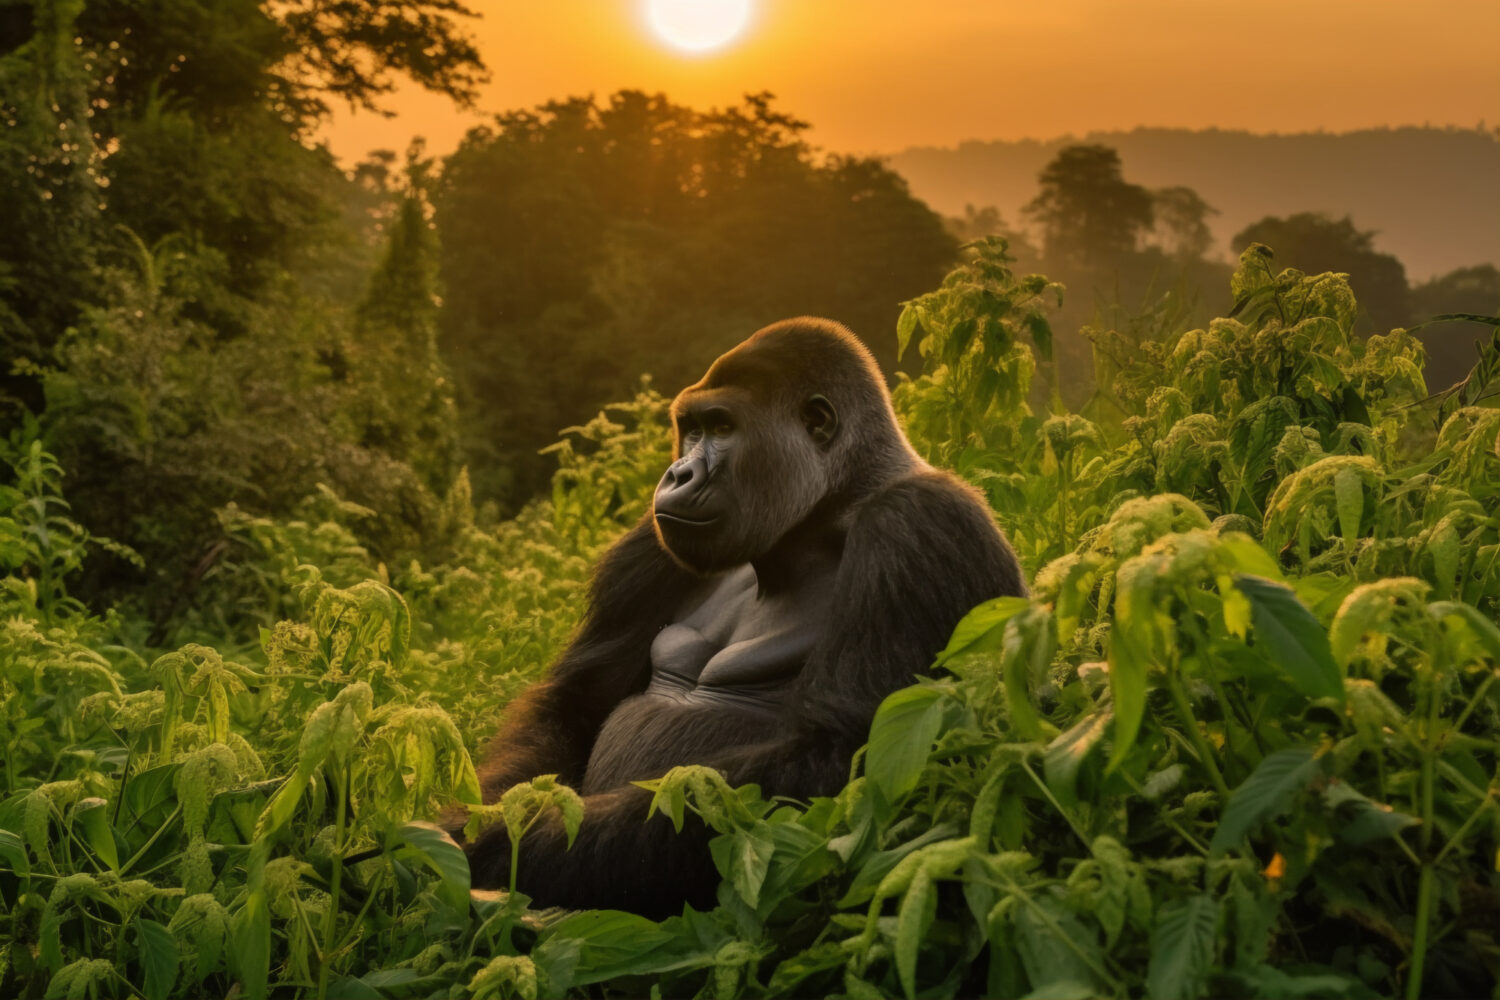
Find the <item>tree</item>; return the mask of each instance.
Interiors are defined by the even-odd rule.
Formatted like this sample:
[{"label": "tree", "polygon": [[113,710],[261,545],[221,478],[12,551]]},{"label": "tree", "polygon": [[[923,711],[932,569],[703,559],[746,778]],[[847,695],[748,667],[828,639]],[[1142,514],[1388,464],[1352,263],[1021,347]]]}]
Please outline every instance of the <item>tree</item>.
[{"label": "tree", "polygon": [[1041,225],[1047,261],[1097,270],[1134,250],[1142,234],[1151,227],[1153,220],[1153,201],[1149,190],[1123,180],[1121,161],[1115,149],[1100,145],[1079,145],[1063,148],[1039,175],[1041,191],[1023,211]]},{"label": "tree", "polygon": [[709,362],[761,325],[790,316],[815,313],[840,320],[865,337],[883,363],[894,367],[894,325],[899,303],[938,281],[957,248],[934,213],[911,195],[904,181],[876,159],[815,156],[802,138],[807,125],[777,108],[769,95],[750,95],[738,106],[702,112],[674,104],[665,97],[626,90],[602,103],[576,98],[500,115],[494,126],[473,130],[444,166],[435,196],[443,262],[442,348],[459,376],[467,458],[477,494],[521,503],[546,482],[553,463],[536,451],[554,440],[559,429],[588,419],[605,403],[626,396],[644,371],[669,393],[697,378]]},{"label": "tree", "polygon": [[368,291],[357,309],[347,352],[352,356],[349,380],[358,387],[359,441],[413,467],[431,490],[447,489],[456,471],[456,432],[452,378],[437,348],[438,289],[437,284],[437,242],[428,199],[432,161],[423,157],[423,143],[419,139],[408,149],[403,188],[390,229],[385,254],[370,279]]},{"label": "tree", "polygon": [[1218,210],[1210,206],[1194,189],[1184,186],[1175,186],[1157,190],[1152,194],[1154,225],[1153,234],[1162,250],[1180,261],[1189,261],[1202,258],[1212,245],[1213,237],[1206,220],[1208,216],[1218,214]]},{"label": "tree", "polygon": [[1237,254],[1253,242],[1262,243],[1272,248],[1280,265],[1293,267],[1307,273],[1333,272],[1346,273],[1359,301],[1366,331],[1384,331],[1410,323],[1410,303],[1404,267],[1396,257],[1374,250],[1373,242],[1376,232],[1358,230],[1349,216],[1336,220],[1323,213],[1305,212],[1284,218],[1266,217],[1239,232],[1231,241]]},{"label": "tree", "polygon": [[[1500,315],[1500,270],[1492,263],[1457,269],[1411,288],[1411,316],[1414,321],[1421,322],[1440,315],[1456,313],[1490,317]],[[1428,350],[1428,382],[1435,390],[1449,386],[1465,376],[1476,361],[1476,348],[1490,341],[1494,328],[1489,324],[1472,322],[1452,322],[1425,328],[1419,334]]]},{"label": "tree", "polygon": [[[152,596],[171,608],[188,572],[218,535],[214,510],[234,500],[253,513],[285,513],[322,482],[381,513],[369,522],[386,552],[411,535],[434,502],[412,465],[427,462],[426,445],[383,431],[426,409],[410,428],[430,428],[434,455],[442,455],[444,401],[431,346],[435,325],[429,224],[423,205],[402,205],[379,284],[357,317],[350,304],[382,249],[345,211],[345,196],[366,193],[307,138],[332,98],[372,107],[398,73],[463,101],[484,69],[458,28],[467,8],[448,0],[15,0],[0,7],[0,145],[0,380],[1,423],[21,409],[40,414],[43,433],[66,467],[78,520],[139,549],[157,580]],[[102,559],[89,597],[108,601],[125,581]],[[452,449],[421,472],[442,480]],[[348,296],[341,302],[326,297],[335,285]],[[340,346],[355,360],[340,370]]]}]

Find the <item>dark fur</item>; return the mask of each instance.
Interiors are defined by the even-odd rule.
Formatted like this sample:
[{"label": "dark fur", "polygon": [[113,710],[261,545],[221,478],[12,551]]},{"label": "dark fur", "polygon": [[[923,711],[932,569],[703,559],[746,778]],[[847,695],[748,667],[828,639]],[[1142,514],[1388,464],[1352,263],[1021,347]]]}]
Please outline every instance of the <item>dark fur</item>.
[{"label": "dark fur", "polygon": [[[567,854],[560,824],[538,825],[522,846],[519,888],[541,905],[623,908],[661,917],[688,903],[712,905],[718,880],[705,848],[709,833],[696,823],[676,837],[664,818],[644,819],[649,793],[619,782],[692,762],[717,767],[735,784],[756,782],[766,794],[804,798],[835,793],[846,781],[852,753],[865,741],[873,712],[883,698],[926,668],[969,608],[991,597],[1026,593],[1018,563],[976,490],[918,460],[898,429],[883,382],[866,349],[838,324],[801,318],[770,326],[716,362],[702,381],[679,396],[674,413],[696,394],[729,393],[761,414],[748,434],[731,489],[736,511],[724,551],[691,553],[686,564],[719,569],[731,551],[740,562],[807,525],[836,532],[843,543],[828,623],[774,717],[760,707],[684,705],[636,700],[610,728],[609,774],[585,774],[597,735],[621,701],[644,690],[651,679],[650,643],[704,581],[663,550],[649,515],[608,552],[597,572],[585,623],[546,679],[513,703],[481,774],[486,801],[539,773],[553,773],[587,793],[583,830]],[[796,410],[812,394],[826,396],[840,416],[835,444],[820,451],[797,439]],[[510,848],[503,829],[489,831],[468,848],[476,887],[508,883]]]}]

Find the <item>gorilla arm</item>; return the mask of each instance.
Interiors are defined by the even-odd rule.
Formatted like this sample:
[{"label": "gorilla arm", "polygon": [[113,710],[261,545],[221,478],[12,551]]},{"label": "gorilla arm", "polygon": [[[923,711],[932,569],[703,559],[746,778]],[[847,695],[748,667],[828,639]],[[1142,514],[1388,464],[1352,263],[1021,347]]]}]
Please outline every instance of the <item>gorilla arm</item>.
[{"label": "gorilla arm", "polygon": [[[996,596],[1026,593],[1018,563],[975,492],[944,473],[924,470],[883,489],[860,505],[846,539],[827,628],[787,698],[786,711],[774,737],[731,750],[716,759],[695,762],[721,768],[733,784],[757,783],[765,794],[804,798],[835,793],[846,781],[853,752],[865,741],[873,713],[885,696],[911,682],[942,649],[960,618],[976,604]],[[713,903],[718,880],[706,847],[712,832],[691,817],[680,836],[663,815],[645,819],[650,792],[628,786],[586,797],[582,830],[569,851],[559,822],[539,823],[522,845],[518,887],[540,905],[620,908],[660,918],[677,911],[684,900],[702,908]],[[501,885],[508,881],[509,843],[503,826],[484,834],[470,851],[476,884]],[[734,726],[733,709],[725,707],[725,726]]]},{"label": "gorilla arm", "polygon": [[846,783],[851,755],[866,741],[873,714],[885,696],[913,682],[943,649],[960,619],[973,607],[993,597],[1026,594],[1020,565],[976,491],[947,473],[927,469],[897,481],[866,500],[856,514],[837,575],[836,594],[827,630],[809,657],[788,699],[789,715],[777,740],[736,751],[719,764],[733,784],[757,783],[765,794],[802,798],[833,794]]},{"label": "gorilla arm", "polygon": [[509,705],[501,730],[486,748],[479,778],[486,803],[496,800],[507,788],[543,773],[556,773],[563,783],[580,787],[593,743],[605,718],[625,698],[644,689],[650,678],[650,645],[658,630],[670,621],[675,608],[696,583],[692,576],[673,563],[657,542],[650,514],[613,545],[600,562],[591,586],[589,607],[580,631],[543,680]]}]

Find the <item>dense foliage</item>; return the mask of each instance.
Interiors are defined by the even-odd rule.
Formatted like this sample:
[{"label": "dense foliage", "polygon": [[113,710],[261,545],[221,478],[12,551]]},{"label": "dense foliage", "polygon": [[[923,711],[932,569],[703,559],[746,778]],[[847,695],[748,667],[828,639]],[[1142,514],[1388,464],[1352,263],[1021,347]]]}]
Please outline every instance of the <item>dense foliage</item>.
[{"label": "dense foliage", "polygon": [[[1265,247],[1249,247],[1233,277],[1234,315],[1183,333],[1157,314],[1094,335],[1099,390],[1079,413],[1059,402],[1047,315],[1062,290],[1042,277],[1013,275],[1001,241],[983,241],[939,288],[907,303],[895,340],[922,358],[922,374],[897,386],[897,408],[916,447],[983,489],[1034,579],[1034,595],[983,604],[960,624],[932,676],[886,700],[850,785],[832,799],[770,803],[704,769],[680,768],[656,783],[660,809],[698,812],[719,834],[720,906],[658,923],[620,912],[533,912],[522,895],[471,896],[463,853],[423,821],[448,801],[477,799],[471,756],[503,706],[567,640],[593,560],[640,512],[667,453],[663,400],[648,388],[559,442],[551,491],[510,521],[481,526],[463,475],[442,499],[420,561],[384,564],[359,539],[371,512],[324,489],[278,518],[219,508],[226,544],[160,656],[129,612],[93,613],[68,595],[68,581],[116,544],[90,535],[68,513],[61,468],[26,426],[6,446],[15,485],[0,490],[0,994],[27,996],[521,996],[580,994],[743,996],[1480,995],[1497,988],[1500,824],[1500,411],[1482,403],[1500,365],[1485,359],[1461,390],[1426,403],[1422,347],[1409,333],[1353,337],[1356,302],[1342,277],[1276,270]],[[576,820],[577,796],[540,776],[486,812],[519,834],[544,809]]]}]

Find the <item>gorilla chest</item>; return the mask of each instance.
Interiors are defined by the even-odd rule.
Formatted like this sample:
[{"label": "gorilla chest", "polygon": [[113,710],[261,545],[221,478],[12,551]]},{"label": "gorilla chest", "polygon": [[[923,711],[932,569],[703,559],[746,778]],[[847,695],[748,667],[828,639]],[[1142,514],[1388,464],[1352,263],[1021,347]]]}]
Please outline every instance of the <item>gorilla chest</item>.
[{"label": "gorilla chest", "polygon": [[[787,694],[825,628],[827,600],[807,592],[800,599],[765,601],[757,593],[754,574],[747,569],[733,572],[711,584],[672,622],[659,631],[650,650],[652,674],[646,690],[622,702],[607,718],[597,738],[584,776],[584,793],[605,790],[628,781],[656,777],[675,765],[708,762],[727,750],[765,740],[779,718]],[[811,590],[825,593],[829,588],[821,585]]]},{"label": "gorilla chest", "polygon": [[776,709],[786,686],[794,680],[814,645],[822,637],[822,601],[804,594],[768,601],[757,595],[754,574],[746,568],[732,572],[710,589],[703,601],[660,631],[651,646],[652,679],[645,696],[684,702],[735,703],[748,708]]}]

